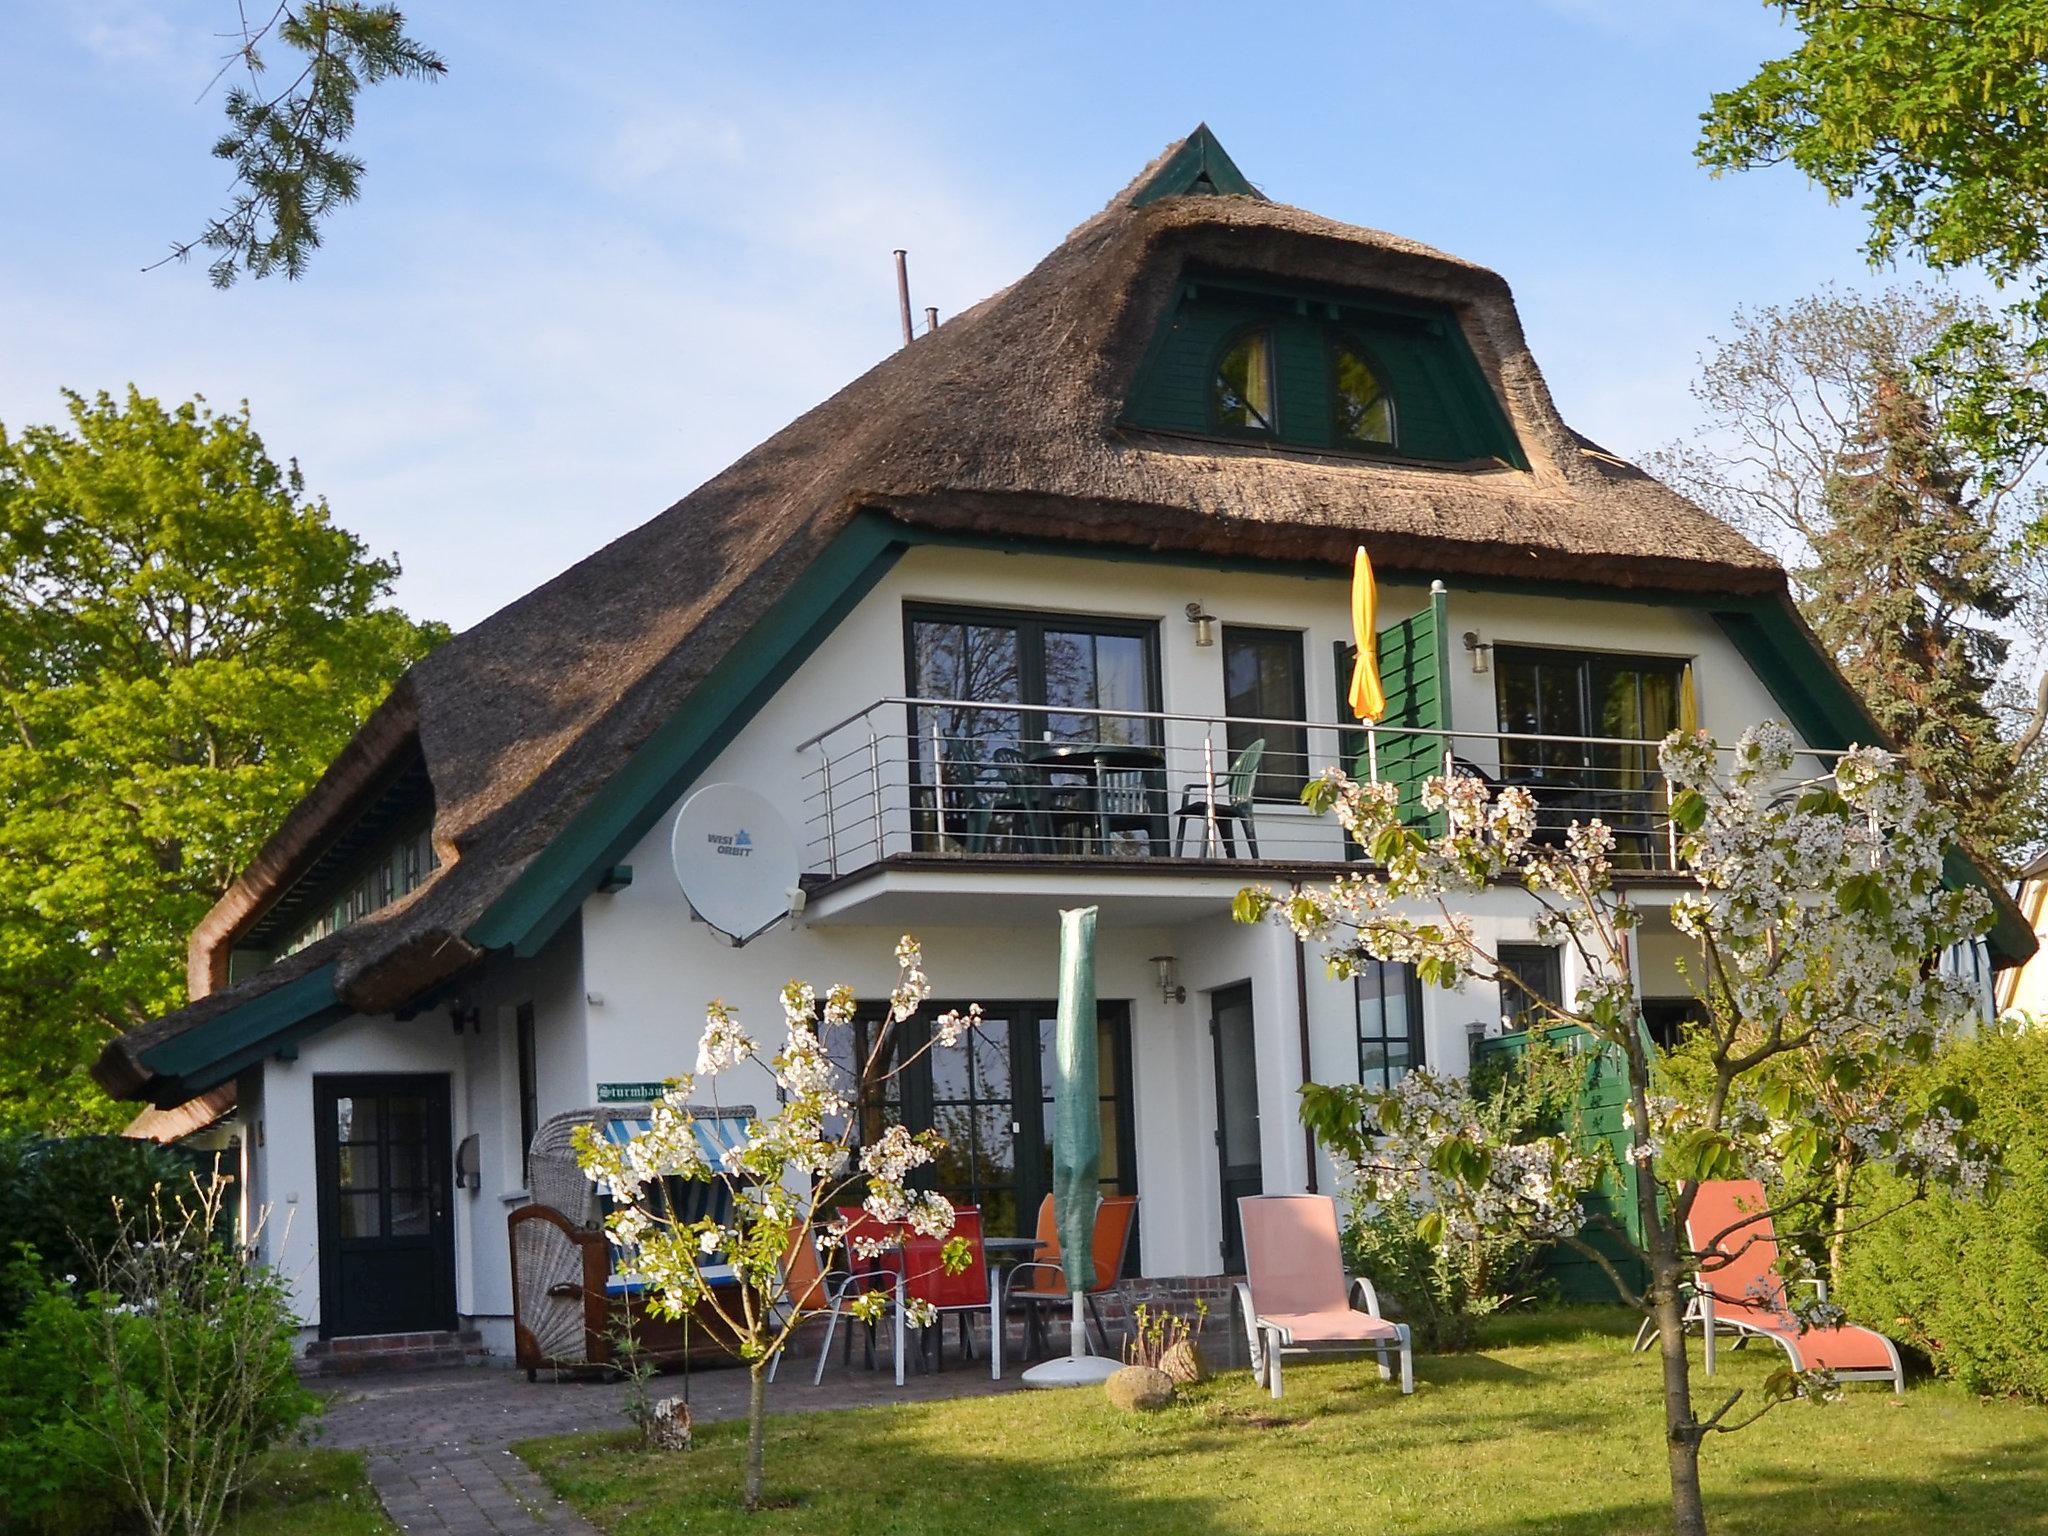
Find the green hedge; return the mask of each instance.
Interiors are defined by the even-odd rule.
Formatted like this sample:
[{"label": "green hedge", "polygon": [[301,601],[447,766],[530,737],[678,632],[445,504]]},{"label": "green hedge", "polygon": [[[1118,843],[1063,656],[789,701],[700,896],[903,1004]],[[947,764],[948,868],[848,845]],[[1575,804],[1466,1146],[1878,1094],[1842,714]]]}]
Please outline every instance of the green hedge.
[{"label": "green hedge", "polygon": [[[144,1210],[159,1187],[172,1197],[192,1194],[192,1176],[209,1177],[213,1169],[213,1155],[110,1135],[67,1138],[16,1135],[0,1137],[0,1267],[10,1262],[16,1244],[34,1250],[38,1269],[51,1280],[84,1272],[114,1239],[119,1227],[117,1201],[133,1215]],[[16,1288],[0,1284],[0,1331],[12,1325],[24,1301]]]},{"label": "green hedge", "polygon": [[[1980,1104],[1979,1134],[2005,1148],[2003,1186],[1988,1202],[1963,1202],[1939,1193],[1850,1240],[1835,1295],[1852,1318],[1926,1354],[1937,1369],[1975,1391],[2020,1395],[2048,1403],[2048,1027],[2022,1032],[2000,1030],[1950,1048],[1933,1068],[1944,1079],[1965,1088]],[[1909,1191],[1888,1175],[1866,1179],[1863,1194],[1874,1201],[1896,1201]]]}]

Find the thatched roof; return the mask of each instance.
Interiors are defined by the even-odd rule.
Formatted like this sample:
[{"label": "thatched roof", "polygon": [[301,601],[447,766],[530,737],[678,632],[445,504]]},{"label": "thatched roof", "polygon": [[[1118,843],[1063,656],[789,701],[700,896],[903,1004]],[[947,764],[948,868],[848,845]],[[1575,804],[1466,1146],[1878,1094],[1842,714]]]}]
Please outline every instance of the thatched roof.
[{"label": "thatched roof", "polygon": [[[439,871],[419,892],[280,965],[114,1042],[95,1071],[117,1093],[157,1092],[138,1054],[226,1006],[331,962],[342,1000],[366,1013],[397,1008],[478,957],[466,934],[486,909],[859,513],[876,511],[920,529],[1344,566],[1361,539],[1389,576],[1557,579],[1609,587],[1755,595],[1784,591],[1778,566],[1730,528],[1566,427],[1529,352],[1507,284],[1491,271],[1416,243],[1247,195],[1160,195],[1147,181],[1196,138],[1175,145],[1018,282],[897,352],[667,510],[459,636],[421,662],[194,937],[194,996],[221,985],[226,949],[362,799],[371,780],[415,733],[433,783]],[[1142,355],[1190,269],[1439,303],[1455,316],[1526,453],[1530,468],[1435,466],[1127,431],[1118,420]]]}]

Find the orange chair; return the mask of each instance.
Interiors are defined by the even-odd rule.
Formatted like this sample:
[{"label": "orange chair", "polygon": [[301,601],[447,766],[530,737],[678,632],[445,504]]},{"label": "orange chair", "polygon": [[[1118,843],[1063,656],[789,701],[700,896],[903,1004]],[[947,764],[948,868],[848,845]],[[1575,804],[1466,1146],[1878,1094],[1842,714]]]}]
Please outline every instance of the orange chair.
[{"label": "orange chair", "polygon": [[[1004,1281],[1003,1312],[1020,1303],[1027,1313],[1034,1337],[1042,1331],[1043,1317],[1050,1312],[1070,1313],[1073,1299],[1064,1272],[1052,1198],[1049,1194],[1040,1202],[1036,1230],[1040,1257],[1014,1267]],[[1099,1198],[1093,1236],[1094,1280],[1083,1295],[1087,1314],[1094,1328],[1098,1354],[1113,1357],[1094,1297],[1113,1288],[1123,1272],[1137,1212],[1137,1196],[1118,1195]]]},{"label": "orange chair", "polygon": [[1714,1370],[1717,1333],[1768,1339],[1786,1352],[1794,1370],[1827,1369],[1842,1381],[1889,1381],[1895,1393],[1903,1393],[1903,1369],[1895,1345],[1884,1336],[1861,1326],[1804,1327],[1788,1306],[1782,1277],[1776,1271],[1778,1247],[1765,1191],[1755,1179],[1701,1182],[1687,1218],[1687,1236],[1698,1266],[1694,1297],[1686,1321],[1702,1323],[1706,1374]]}]

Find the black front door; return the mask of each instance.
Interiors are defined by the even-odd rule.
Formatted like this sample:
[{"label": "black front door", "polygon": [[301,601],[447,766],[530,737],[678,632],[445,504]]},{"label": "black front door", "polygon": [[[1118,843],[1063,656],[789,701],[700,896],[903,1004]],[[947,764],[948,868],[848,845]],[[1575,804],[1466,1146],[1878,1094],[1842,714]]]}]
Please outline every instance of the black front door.
[{"label": "black front door", "polygon": [[1212,995],[1211,1033],[1214,1046],[1217,1110],[1216,1140],[1223,1213],[1222,1255],[1226,1274],[1243,1272],[1242,1235],[1237,1204],[1239,1197],[1262,1194],[1256,1053],[1251,986],[1246,983],[1219,990]]},{"label": "black front door", "polygon": [[455,1326],[452,1214],[450,1194],[451,1128],[448,1079],[443,1075],[317,1076],[314,1091],[320,1249],[321,1335],[335,1337],[445,1330]]}]

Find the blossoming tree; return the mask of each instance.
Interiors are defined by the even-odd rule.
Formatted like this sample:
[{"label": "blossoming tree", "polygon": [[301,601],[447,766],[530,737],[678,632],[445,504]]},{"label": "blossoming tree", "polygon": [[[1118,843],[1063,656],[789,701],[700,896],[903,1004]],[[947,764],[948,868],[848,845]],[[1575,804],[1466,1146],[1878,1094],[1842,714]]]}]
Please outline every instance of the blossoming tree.
[{"label": "blossoming tree", "polygon": [[[750,1373],[744,1499],[749,1511],[761,1503],[765,1390],[768,1369],[815,1304],[818,1286],[792,1280],[791,1252],[814,1235],[820,1251],[870,1262],[914,1235],[941,1241],[941,1266],[956,1273],[968,1256],[953,1232],[954,1207],[939,1193],[910,1188],[911,1175],[944,1148],[938,1136],[893,1125],[855,1150],[861,1094],[902,1071],[929,1049],[955,1047],[980,1024],[979,1005],[935,1018],[928,1041],[908,1051],[898,1049],[899,1032],[931,995],[917,941],[905,936],[896,947],[899,976],[884,1023],[861,1060],[834,1047],[854,1038],[855,999],[849,987],[833,986],[821,1008],[813,986],[793,980],[781,990],[784,1041],[772,1055],[746,1032],[735,1010],[720,1000],[710,1003],[693,1073],[669,1081],[645,1131],[620,1145],[583,1126],[577,1134],[579,1160],[587,1176],[606,1188],[613,1205],[606,1227],[626,1269],[644,1286],[649,1310],[666,1320],[698,1319],[747,1366]],[[771,1078],[779,1101],[773,1113],[749,1119],[743,1137],[716,1163],[695,1130],[697,1115],[717,1106],[715,1079],[750,1065]],[[724,1213],[688,1219],[663,1195],[664,1179],[716,1184]],[[894,1298],[888,1288],[867,1288],[850,1298],[848,1310],[863,1321],[879,1321]],[[933,1321],[930,1303],[904,1298],[905,1320],[914,1327]],[[871,1220],[857,1230],[840,1212],[842,1202]]]},{"label": "blossoming tree", "polygon": [[[1334,770],[1304,796],[1336,814],[1371,862],[1325,887],[1241,892],[1239,918],[1283,920],[1302,941],[1322,941],[1339,977],[1370,958],[1411,963],[1425,982],[1454,987],[1471,978],[1520,988],[1540,1027],[1578,1026],[1623,1063],[1637,1175],[1637,1236],[1608,1220],[1604,1238],[1639,1260],[1648,1283],[1639,1286],[1594,1242],[1581,1202],[1603,1169],[1566,1135],[1490,1136],[1461,1081],[1418,1069],[1384,1092],[1356,1085],[1306,1087],[1303,1114],[1367,1198],[1405,1198],[1423,1209],[1422,1234],[1433,1241],[1508,1232],[1563,1242],[1588,1257],[1659,1330],[1673,1527],[1682,1536],[1705,1532],[1697,1459],[1707,1437],[1741,1427],[1791,1394],[1831,1390],[1825,1375],[1774,1374],[1758,1407],[1731,1419],[1740,1391],[1703,1414],[1693,1403],[1680,1287],[1732,1263],[1766,1219],[1779,1224],[1826,1196],[1841,1150],[1964,1194],[1981,1191],[1994,1165],[1967,1129],[1975,1107],[1951,1091],[1915,1097],[1905,1070],[1972,1015],[1972,993],[1935,963],[1945,947],[1983,931],[1990,913],[1982,893],[1946,888],[1941,867],[1951,825],[1890,755],[1866,748],[1843,753],[1830,775],[1798,782],[1789,732],[1767,724],[1748,732],[1725,760],[1704,733],[1675,733],[1661,745],[1680,868],[1697,886],[1673,902],[1670,919],[1698,950],[1687,971],[1705,1013],[1689,1049],[1693,1071],[1674,1074],[1641,1025],[1631,957],[1640,911],[1611,878],[1612,832],[1597,820],[1572,826],[1560,845],[1539,838],[1530,793],[1465,777],[1429,780],[1422,801],[1446,826],[1434,839],[1403,822],[1396,785],[1356,783]],[[1481,940],[1457,899],[1497,885],[1521,885],[1535,900],[1544,937],[1571,946],[1584,980],[1566,1001],[1537,996]],[[1701,1181],[1749,1176],[1764,1182],[1770,1206],[1690,1246],[1686,1227]],[[1808,1323],[1831,1321],[1820,1302],[1799,1302]]]}]

